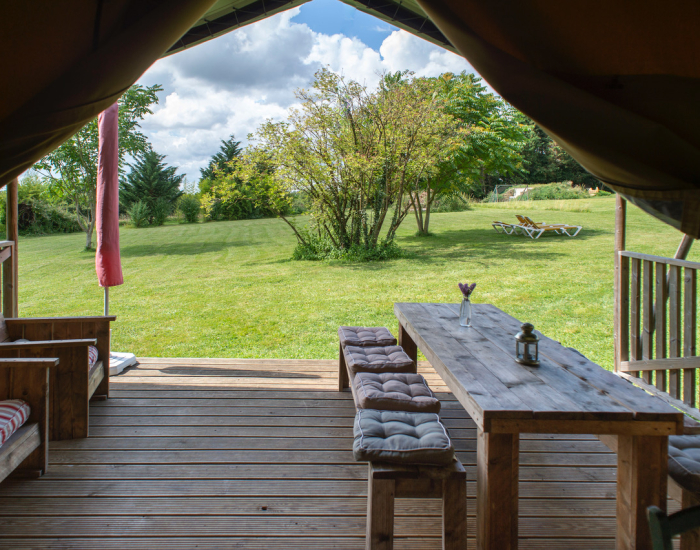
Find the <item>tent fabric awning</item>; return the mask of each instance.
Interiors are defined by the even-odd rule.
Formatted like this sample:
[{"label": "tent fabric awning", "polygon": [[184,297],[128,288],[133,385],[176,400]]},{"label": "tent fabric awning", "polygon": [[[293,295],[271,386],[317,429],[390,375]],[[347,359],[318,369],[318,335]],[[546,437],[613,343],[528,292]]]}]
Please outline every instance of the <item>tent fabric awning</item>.
[{"label": "tent fabric awning", "polygon": [[[648,212],[696,238],[700,238],[700,60],[700,1],[682,0],[669,4],[650,0],[611,2],[604,0],[539,0],[535,2],[456,0],[342,0],[441,46],[460,52],[503,97],[534,120],[591,173]],[[117,100],[155,60],[299,4],[305,0],[67,0],[58,2],[8,2],[0,10],[0,43],[6,55],[0,57],[0,69],[7,84],[0,92],[0,187],[17,176]]]}]

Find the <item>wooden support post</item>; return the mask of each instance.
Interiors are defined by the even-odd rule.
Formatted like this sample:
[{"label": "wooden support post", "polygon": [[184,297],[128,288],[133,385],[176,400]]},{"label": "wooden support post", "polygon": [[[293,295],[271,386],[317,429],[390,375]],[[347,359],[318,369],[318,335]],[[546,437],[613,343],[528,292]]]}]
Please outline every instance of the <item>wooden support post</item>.
[{"label": "wooden support post", "polygon": [[486,433],[478,428],[477,441],[477,550],[516,550],[518,543],[518,490],[519,468],[519,434],[498,434]]},{"label": "wooden support post", "polygon": [[339,360],[338,383],[339,387],[338,388],[339,391],[343,391],[344,389],[349,387],[349,378],[342,343],[339,346]]},{"label": "wooden support post", "polygon": [[376,479],[370,463],[369,470],[367,519],[366,532],[366,550],[393,550],[394,513],[395,491],[395,479]]},{"label": "wooden support post", "polygon": [[652,550],[652,543],[646,515],[647,506],[655,505],[666,512],[667,486],[668,436],[628,436],[618,435],[617,510],[617,550]]},{"label": "wooden support post", "polygon": [[403,326],[404,325],[399,324],[399,334],[398,343],[403,349],[410,359],[412,359],[417,367],[417,346],[416,344],[408,333]]},{"label": "wooden support post", "polygon": [[6,230],[7,240],[14,242],[11,257],[3,263],[3,315],[6,317],[18,317],[18,190],[19,180],[16,178],[6,186]]},{"label": "wooden support post", "polygon": [[621,315],[622,317],[621,291],[622,287],[621,276],[621,263],[619,253],[625,250],[626,232],[626,201],[621,195],[617,194],[616,199],[615,224],[614,275],[614,350],[615,363],[614,368],[616,372],[624,354],[620,340],[621,329],[623,331]]},{"label": "wooden support post", "polygon": [[467,534],[466,475],[464,471],[455,471],[443,480],[442,495],[442,531],[443,537],[442,550],[466,550]]}]

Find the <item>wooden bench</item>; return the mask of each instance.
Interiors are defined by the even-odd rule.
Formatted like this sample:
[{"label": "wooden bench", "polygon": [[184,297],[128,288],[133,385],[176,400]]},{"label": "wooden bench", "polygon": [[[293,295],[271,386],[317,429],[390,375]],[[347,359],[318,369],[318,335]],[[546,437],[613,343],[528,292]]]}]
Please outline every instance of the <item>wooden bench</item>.
[{"label": "wooden bench", "polygon": [[17,468],[33,475],[41,475],[46,472],[48,465],[48,433],[49,373],[60,361],[56,358],[28,358],[26,359],[0,359],[0,400],[20,399],[28,403],[31,409],[29,419],[0,448],[0,482]]},{"label": "wooden bench", "polygon": [[[112,316],[49,318],[12,318],[4,319],[0,315],[0,357],[57,357],[60,361],[57,367],[50,371],[49,440],[62,440],[89,437],[89,402],[91,398],[107,399],[109,391],[110,322],[117,318]],[[91,344],[98,348],[98,362],[89,370],[88,348]],[[20,343],[14,341],[27,338],[30,342]]]},{"label": "wooden bench", "polygon": [[[394,537],[394,504],[396,498],[442,498],[442,516],[443,550],[465,550],[467,537],[466,471],[460,462],[455,458],[450,466],[403,465],[375,462],[368,462],[368,496],[365,550],[392,550]],[[341,372],[345,369],[345,376],[339,373],[340,388],[342,392],[344,379],[351,389],[356,409],[360,408],[354,379],[356,374],[345,362],[342,345],[339,352],[343,360],[340,366]]]}]

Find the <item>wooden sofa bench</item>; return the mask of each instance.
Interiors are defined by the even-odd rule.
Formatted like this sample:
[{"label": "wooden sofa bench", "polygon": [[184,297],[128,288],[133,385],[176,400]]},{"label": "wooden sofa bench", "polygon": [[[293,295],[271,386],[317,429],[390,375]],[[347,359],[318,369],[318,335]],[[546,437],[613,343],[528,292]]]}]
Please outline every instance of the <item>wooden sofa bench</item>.
[{"label": "wooden sofa bench", "polygon": [[[89,437],[89,402],[91,398],[107,399],[109,391],[110,322],[116,320],[115,316],[49,318],[12,318],[4,319],[0,315],[0,357],[57,357],[60,361],[56,368],[51,369],[49,391],[49,440],[62,440]],[[89,368],[88,348],[91,344],[98,349],[98,360],[93,367]],[[30,342],[15,342],[23,338]]]},{"label": "wooden sofa bench", "polygon": [[41,475],[46,472],[48,465],[48,424],[49,382],[50,370],[58,365],[59,360],[55,358],[28,358],[24,359],[0,359],[0,401],[12,399],[21,399],[31,407],[30,415],[25,424],[18,428],[0,448],[0,482],[16,469],[34,475]]}]

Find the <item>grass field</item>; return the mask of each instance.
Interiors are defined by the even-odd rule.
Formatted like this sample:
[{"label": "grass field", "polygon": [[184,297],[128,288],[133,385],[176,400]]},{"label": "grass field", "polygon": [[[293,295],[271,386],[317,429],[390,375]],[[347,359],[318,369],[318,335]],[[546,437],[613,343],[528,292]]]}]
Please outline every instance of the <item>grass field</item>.
[{"label": "grass field", "polygon": [[[514,209],[478,206],[467,212],[434,214],[430,222],[434,237],[415,238],[415,220],[408,218],[399,232],[398,243],[408,253],[406,258],[381,263],[297,262],[289,260],[296,241],[282,221],[274,219],[156,227],[142,229],[122,228],[121,239],[125,284],[110,291],[110,312],[119,316],[113,327],[113,349],[143,356],[200,357],[333,358],[337,352],[337,327],[344,324],[384,325],[397,330],[391,306],[398,301],[459,302],[458,282],[478,282],[472,301],[492,303],[521,320],[531,322],[544,333],[579,351],[609,369],[612,364],[613,255],[614,199],[575,200],[578,211],[561,210],[562,206],[539,201],[533,217],[546,221],[582,224],[585,228],[575,239],[547,234],[538,240],[496,234],[489,224],[493,219],[514,220]],[[23,238],[20,242],[20,316],[93,315],[102,313],[102,290],[96,283],[93,253],[82,251],[83,234]],[[672,257],[682,235],[631,206],[628,221],[628,249]],[[700,260],[700,249],[695,249],[689,259]]]}]

